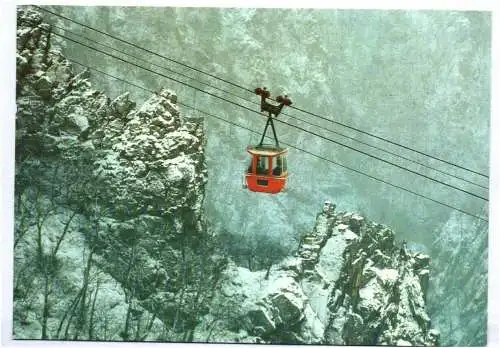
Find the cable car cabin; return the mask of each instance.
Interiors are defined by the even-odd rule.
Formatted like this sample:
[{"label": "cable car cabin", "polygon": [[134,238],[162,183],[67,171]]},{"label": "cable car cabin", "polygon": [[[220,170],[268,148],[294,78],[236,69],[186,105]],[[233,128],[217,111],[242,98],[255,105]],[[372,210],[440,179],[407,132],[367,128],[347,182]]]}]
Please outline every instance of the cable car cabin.
[{"label": "cable car cabin", "polygon": [[259,145],[255,146],[248,146],[247,150],[252,156],[251,162],[245,174],[246,182],[246,186],[250,191],[257,192],[261,192],[275,194],[281,192],[285,187],[288,175],[286,159],[286,156],[288,149],[274,146],[264,145]]},{"label": "cable car cabin", "polygon": [[[275,194],[283,191],[285,187],[288,175],[286,159],[287,149],[280,147],[272,116],[277,117],[285,105],[290,106],[293,102],[286,96],[277,96],[276,101],[280,104],[269,103],[265,100],[272,94],[265,88],[255,88],[255,93],[261,96],[261,112],[268,112],[267,121],[259,144],[254,146],[248,146],[247,150],[252,156],[251,162],[245,173],[245,178],[246,182],[245,187],[254,192],[261,192]],[[263,143],[267,130],[270,125],[271,127],[275,143],[275,145],[266,145]]]}]

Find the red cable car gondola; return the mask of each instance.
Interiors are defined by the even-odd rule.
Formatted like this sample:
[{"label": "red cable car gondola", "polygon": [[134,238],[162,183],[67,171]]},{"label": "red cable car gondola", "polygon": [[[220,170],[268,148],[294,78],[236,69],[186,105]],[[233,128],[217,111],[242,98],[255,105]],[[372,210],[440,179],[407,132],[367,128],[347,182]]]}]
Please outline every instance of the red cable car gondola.
[{"label": "red cable car gondola", "polygon": [[[261,111],[268,111],[268,117],[262,137],[259,144],[247,146],[247,150],[252,157],[250,164],[245,173],[246,188],[254,192],[262,192],[274,194],[281,192],[285,187],[288,175],[286,157],[288,149],[280,147],[273,122],[272,115],[278,116],[284,105],[288,106],[292,104],[291,100],[286,96],[279,96],[275,99],[279,104],[270,104],[266,99],[270,97],[270,93],[265,87],[262,89],[258,87],[255,91],[256,94],[261,96]],[[263,144],[264,138],[269,125],[271,126],[275,142],[275,145]]]}]

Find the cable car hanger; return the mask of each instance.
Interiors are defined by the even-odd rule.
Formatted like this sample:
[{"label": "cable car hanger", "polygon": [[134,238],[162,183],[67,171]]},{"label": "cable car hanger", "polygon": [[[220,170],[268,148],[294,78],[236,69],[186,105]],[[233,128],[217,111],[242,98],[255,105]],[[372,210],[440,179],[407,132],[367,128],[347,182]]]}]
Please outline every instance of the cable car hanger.
[{"label": "cable car hanger", "polygon": [[286,94],[284,97],[280,95],[275,99],[279,104],[277,105],[269,103],[266,99],[270,98],[270,93],[265,87],[261,88],[260,87],[255,89],[255,93],[261,96],[261,113],[266,111],[269,113],[267,121],[260,142],[258,146],[263,146],[263,141],[265,137],[267,130],[268,126],[270,125],[272,129],[275,142],[277,148],[279,148],[279,143],[273,121],[272,116],[278,117],[284,105],[289,106],[293,104]]}]

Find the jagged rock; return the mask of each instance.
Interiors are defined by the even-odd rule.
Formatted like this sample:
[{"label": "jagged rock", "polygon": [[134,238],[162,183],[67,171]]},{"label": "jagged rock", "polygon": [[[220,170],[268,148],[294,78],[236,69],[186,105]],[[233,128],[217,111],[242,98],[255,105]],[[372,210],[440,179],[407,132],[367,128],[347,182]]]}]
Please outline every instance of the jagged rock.
[{"label": "jagged rock", "polygon": [[337,226],[337,230],[340,232],[344,232],[348,230],[349,226],[345,224],[340,224]]},{"label": "jagged rock", "polygon": [[430,258],[428,255],[420,254],[422,253],[417,253],[414,258],[414,269],[416,270],[420,270],[429,267],[430,263]]},{"label": "jagged rock", "polygon": [[428,336],[427,338],[430,343],[431,341],[431,345],[435,346],[439,346],[440,331],[436,329],[432,329],[428,331]]},{"label": "jagged rock", "polygon": [[352,215],[349,220],[349,226],[350,230],[358,234],[359,234],[361,228],[364,223],[364,219],[362,216],[356,215]]},{"label": "jagged rock", "polygon": [[324,325],[315,312],[309,305],[306,305],[304,312],[304,321],[300,327],[300,330],[298,334],[299,342],[306,344],[321,344],[323,341]]},{"label": "jagged rock", "polygon": [[17,53],[16,56],[16,70],[18,75],[24,75],[26,72],[29,66],[29,64],[27,58]]},{"label": "jagged rock", "polygon": [[427,296],[429,284],[429,270],[425,269],[420,271],[419,271],[418,275],[420,282],[419,282],[423,293],[424,299],[425,300]]},{"label": "jagged rock", "polygon": [[271,295],[270,301],[272,308],[275,309],[275,320],[276,324],[294,325],[302,319],[302,315],[304,308],[304,304],[302,299],[297,297],[296,295],[288,292]]},{"label": "jagged rock", "polygon": [[[32,181],[54,186],[47,194],[53,195],[55,211],[70,214],[73,209],[89,220],[80,222],[80,232],[71,234],[85,236],[85,240],[79,242],[80,252],[68,253],[66,249],[74,246],[61,243],[61,263],[77,258],[80,266],[87,263],[88,251],[93,249],[96,272],[113,279],[115,289],[123,287],[126,294],[119,294],[121,302],[112,305],[120,309],[115,312],[104,306],[121,323],[109,323],[109,328],[117,334],[106,334],[108,339],[131,339],[131,329],[121,333],[126,319],[144,326],[148,322],[155,327],[161,319],[164,327],[172,327],[174,320],[184,327],[195,327],[195,316],[207,313],[207,303],[197,303],[211,291],[217,275],[224,266],[225,260],[212,252],[199,256],[200,244],[208,245],[203,209],[204,189],[207,179],[204,146],[203,122],[199,120],[185,120],[180,114],[176,95],[164,88],[138,108],[126,92],[112,101],[101,92],[92,89],[89,68],[76,74],[57,47],[51,47],[46,29],[51,27],[41,22],[41,16],[30,8],[18,7],[17,93],[16,138],[16,160],[27,158],[33,171],[24,173],[16,165],[16,184]],[[66,281],[60,306],[51,308],[47,338],[69,337],[69,334],[56,333],[58,323],[81,287],[82,278]],[[26,332],[16,318],[15,333],[17,338],[40,338],[39,328]],[[43,230],[43,240],[54,245],[54,233],[63,233],[51,220],[51,225]],[[73,338],[86,339],[92,330],[83,329],[67,324]],[[100,297],[115,296],[104,284],[96,304],[102,303]],[[185,257],[189,259],[189,272],[204,277],[186,276],[181,267],[187,267]],[[31,244],[26,242],[21,252],[34,254]],[[15,312],[32,311],[17,302]],[[97,288],[88,291],[86,300],[97,295]],[[62,294],[56,287],[50,301]],[[38,162],[45,164],[44,170],[39,169]],[[158,339],[148,332],[147,339]],[[41,307],[39,299],[35,299],[36,306]],[[253,340],[252,335],[241,339]],[[200,297],[200,289],[207,289]],[[26,177],[21,180],[17,178],[22,174]],[[179,308],[181,302],[186,306]]]},{"label": "jagged rock", "polygon": [[63,130],[68,132],[71,133],[79,134],[83,132],[88,129],[89,125],[88,119],[83,115],[75,113],[71,113],[73,114],[68,115],[66,119],[66,123],[63,129]]},{"label": "jagged rock", "polygon": [[325,201],[324,204],[323,209],[323,213],[329,215],[335,212],[336,205],[329,201]]},{"label": "jagged rock", "polygon": [[368,325],[364,321],[362,316],[357,313],[347,312],[343,331],[342,335],[345,343],[349,345],[367,345],[372,343],[367,341],[368,337],[367,336],[367,331],[366,329]]},{"label": "jagged rock", "polygon": [[136,105],[136,103],[129,100],[129,93],[127,92],[117,97],[113,100],[109,106],[113,113],[117,115],[119,118],[127,116],[127,115]]},{"label": "jagged rock", "polygon": [[51,95],[51,92],[52,82],[48,76],[44,75],[42,75],[35,81],[34,86],[34,87],[40,96],[45,99],[49,99]]},{"label": "jagged rock", "polygon": [[[241,267],[231,266],[227,274],[227,282],[222,286],[226,297],[245,299],[239,302],[240,317],[252,317],[253,334],[262,336],[268,343],[325,344],[342,345],[346,344],[365,345],[386,344],[435,345],[435,333],[430,328],[430,321],[425,309],[425,290],[421,283],[429,266],[428,257],[422,254],[411,254],[394,242],[394,233],[387,227],[369,222],[360,215],[342,212],[337,214],[323,207],[323,212],[318,215],[314,228],[304,236],[295,258],[290,257],[272,267],[267,280],[263,271],[252,272]],[[221,322],[219,328],[220,332],[226,332],[228,325]],[[403,249],[404,257],[399,254]]]},{"label": "jagged rock", "polygon": [[177,102],[177,95],[173,94],[170,96],[171,103],[172,102],[174,104],[178,103]]},{"label": "jagged rock", "polygon": [[53,62],[47,70],[46,74],[49,79],[54,82],[67,83],[71,79],[72,75],[72,71],[71,66],[64,58],[61,53],[57,53],[57,51],[53,51]]},{"label": "jagged rock", "polygon": [[247,314],[251,321],[253,326],[253,331],[255,335],[261,336],[269,333],[276,329],[276,326],[274,322],[271,318],[269,313],[268,313],[266,308],[262,306],[258,306],[256,309],[250,310]]}]

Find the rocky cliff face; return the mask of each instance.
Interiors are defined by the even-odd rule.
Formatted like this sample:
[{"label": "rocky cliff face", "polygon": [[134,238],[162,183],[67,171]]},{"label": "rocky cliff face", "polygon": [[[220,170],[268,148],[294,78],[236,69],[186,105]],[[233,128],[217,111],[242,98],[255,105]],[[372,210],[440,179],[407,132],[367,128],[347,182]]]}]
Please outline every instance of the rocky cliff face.
[{"label": "rocky cliff face", "polygon": [[[219,264],[211,252],[203,212],[204,188],[207,178],[204,156],[203,120],[181,118],[176,102],[178,96],[167,90],[161,90],[137,109],[127,93],[111,100],[102,93],[91,88],[87,69],[75,75],[70,64],[57,49],[51,47],[50,27],[42,22],[40,14],[27,8],[19,8],[18,23],[16,146],[16,199],[15,266],[15,335],[19,338],[59,338],[104,339],[173,338],[180,331],[188,332],[195,321],[194,313],[202,307],[198,302],[207,297],[210,291],[201,292],[204,286],[212,282]],[[174,334],[153,330],[159,319],[164,323],[175,323]],[[113,283],[120,295],[98,296],[109,288],[113,288]],[[31,266],[36,270],[31,278],[25,273]],[[107,309],[115,318],[112,324],[108,319]],[[121,316],[112,311],[119,304]],[[103,314],[98,318],[95,308],[101,308]],[[41,290],[43,297],[38,299],[35,289]]]},{"label": "rocky cliff face", "polygon": [[252,271],[229,260],[227,249],[217,233],[212,233],[205,222],[203,206],[207,173],[205,164],[202,120],[181,118],[175,94],[164,88],[138,108],[126,92],[113,100],[91,87],[88,70],[75,74],[70,64],[56,48],[51,47],[50,27],[43,23],[39,14],[27,8],[20,8],[18,12],[16,167],[16,205],[14,291],[14,336],[21,339],[137,340],[339,344],[436,345],[439,334],[430,328],[430,320],[425,310],[425,297],[429,280],[429,257],[396,245],[392,230],[351,213],[335,213],[335,207],[328,203],[317,217],[314,229],[303,237],[296,253],[276,263],[274,255],[267,255],[265,270]]},{"label": "rocky cliff face", "polygon": [[433,253],[438,256],[432,260],[434,268],[441,271],[433,277],[429,286],[431,290],[437,296],[429,298],[428,307],[430,313],[432,313],[433,322],[441,328],[443,338],[440,344],[447,345],[470,346],[487,345],[486,329],[488,321],[488,223],[483,221],[475,221],[470,217],[457,214],[453,214],[448,222],[441,230],[433,245]]},{"label": "rocky cliff face", "polygon": [[438,345],[439,331],[430,328],[430,319],[425,310],[425,299],[429,281],[430,261],[428,256],[420,253],[410,253],[404,244],[399,247],[394,240],[394,232],[385,226],[367,221],[360,215],[342,212],[334,213],[335,206],[326,202],[323,212],[318,215],[314,229],[304,237],[295,257],[291,257],[272,267],[268,274],[264,271],[251,272],[247,269],[231,265],[225,272],[225,280],[220,286],[215,308],[204,319],[204,324],[198,328],[196,337],[201,341],[236,341],[247,342],[368,345]]}]

